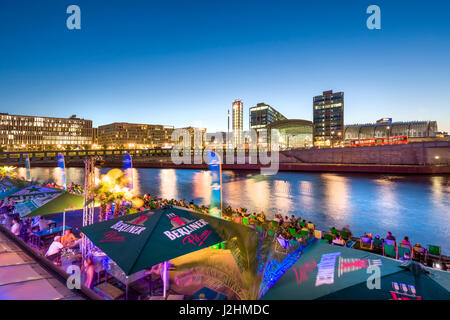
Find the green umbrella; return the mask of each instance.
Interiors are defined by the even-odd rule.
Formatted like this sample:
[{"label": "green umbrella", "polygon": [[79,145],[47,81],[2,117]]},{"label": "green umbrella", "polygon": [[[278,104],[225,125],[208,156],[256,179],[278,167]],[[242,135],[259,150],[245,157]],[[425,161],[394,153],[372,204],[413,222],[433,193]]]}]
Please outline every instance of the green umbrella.
[{"label": "green umbrella", "polygon": [[263,299],[274,300],[311,300],[315,299],[332,300],[368,300],[409,299],[417,300],[426,299],[450,299],[449,287],[450,273],[427,269],[414,262],[403,262],[359,250],[316,242],[306,249],[294,266],[287,271],[263,297]]},{"label": "green umbrella", "polygon": [[75,195],[61,189],[45,187],[34,185],[32,185],[19,190],[14,193],[9,195],[6,199],[15,201],[15,212],[18,213],[22,217],[30,217],[64,212],[64,210],[75,210],[83,208],[84,199],[83,196]]},{"label": "green umbrella", "polygon": [[212,226],[207,221],[211,219],[225,225],[231,222],[179,208],[169,207],[124,216],[84,227],[80,229],[90,240],[110,258],[128,275],[180,256],[215,245],[223,240]]}]

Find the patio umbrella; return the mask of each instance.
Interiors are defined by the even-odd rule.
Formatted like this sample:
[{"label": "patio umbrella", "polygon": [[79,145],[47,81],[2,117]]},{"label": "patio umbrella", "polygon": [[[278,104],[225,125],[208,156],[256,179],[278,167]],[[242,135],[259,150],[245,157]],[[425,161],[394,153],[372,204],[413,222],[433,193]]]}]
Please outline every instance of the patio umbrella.
[{"label": "patio umbrella", "polygon": [[15,212],[19,214],[22,218],[29,217],[60,213],[67,209],[74,210],[83,208],[84,199],[83,196],[75,195],[61,189],[45,187],[34,185],[32,185],[19,190],[9,195],[6,199],[15,201]]},{"label": "patio umbrella", "polygon": [[288,270],[262,298],[266,300],[311,300],[315,299],[332,300],[387,300],[391,299],[406,300],[450,299],[450,273],[423,268],[414,262],[403,262],[359,250],[315,242],[306,250],[292,268]]},{"label": "patio umbrella", "polygon": [[[139,271],[180,256],[215,245],[223,240],[209,222],[211,219],[225,225],[231,222],[210,216],[206,216],[189,210],[173,207],[169,207],[128,215],[83,227],[80,230],[100,249],[122,269],[127,276]],[[249,228],[241,226],[250,232],[255,232]]]},{"label": "patio umbrella", "polygon": [[6,198],[10,195],[24,188],[29,185],[30,185],[30,183],[23,180],[8,178],[10,177],[6,177],[0,180],[0,200]]}]

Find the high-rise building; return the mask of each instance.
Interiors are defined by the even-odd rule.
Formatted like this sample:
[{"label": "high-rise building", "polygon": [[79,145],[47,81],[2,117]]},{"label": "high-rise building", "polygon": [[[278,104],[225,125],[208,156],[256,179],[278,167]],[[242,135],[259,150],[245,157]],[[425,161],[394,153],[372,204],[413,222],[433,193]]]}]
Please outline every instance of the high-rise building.
[{"label": "high-rise building", "polygon": [[315,146],[331,146],[340,145],[344,138],[344,92],[333,93],[331,89],[330,91],[324,91],[322,95],[313,98],[313,118],[314,130],[313,137]]},{"label": "high-rise building", "polygon": [[175,126],[126,123],[117,123],[117,122],[98,127],[98,144],[102,146],[124,147],[129,148],[129,147],[144,148],[164,147],[172,145],[171,136]]},{"label": "high-rise building", "polygon": [[34,148],[45,149],[51,146],[65,145],[80,146],[92,145],[93,141],[93,135],[92,120],[88,120],[77,118],[75,114],[68,118],[43,117],[37,116],[13,115],[6,113],[0,113],[0,145],[8,149],[19,148]]},{"label": "high-rise building", "polygon": [[240,146],[243,142],[243,102],[239,99],[240,100],[235,100],[232,105],[232,130],[235,146]]},{"label": "high-rise building", "polygon": [[258,103],[257,105],[249,109],[249,125],[250,129],[259,130],[266,128],[266,126],[276,121],[284,120],[288,119],[268,104],[262,103]]}]

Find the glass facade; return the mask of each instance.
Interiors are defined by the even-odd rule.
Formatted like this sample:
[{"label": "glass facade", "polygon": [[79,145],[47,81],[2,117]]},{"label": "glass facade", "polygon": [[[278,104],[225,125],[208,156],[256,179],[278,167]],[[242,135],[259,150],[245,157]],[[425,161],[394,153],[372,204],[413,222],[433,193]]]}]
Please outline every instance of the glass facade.
[{"label": "glass facade", "polygon": [[281,120],[285,120],[288,119],[279,112],[269,105],[262,103],[258,103],[257,105],[249,109],[249,117],[250,122],[249,126],[251,129],[258,130],[264,128],[271,123]]},{"label": "glass facade", "polygon": [[232,129],[234,140],[235,146],[240,146],[243,142],[243,102],[240,100],[235,100],[232,105]]},{"label": "glass facade", "polygon": [[32,147],[45,148],[45,146],[70,145],[82,146],[83,145],[91,145],[93,142],[93,135],[92,120],[78,119],[75,115],[69,118],[40,117],[36,116],[11,115],[3,112],[0,116],[0,144],[9,149],[16,147],[25,147],[29,148]]},{"label": "glass facade", "polygon": [[108,125],[98,126],[98,144],[103,146],[126,147],[152,148],[153,147],[163,147],[172,144],[171,137],[174,127],[172,126],[125,123],[113,123]]},{"label": "glass facade", "polygon": [[319,146],[332,146],[340,144],[343,140],[344,136],[344,92],[333,93],[331,89],[330,91],[324,91],[322,95],[313,98],[313,116],[314,130],[313,134],[314,138],[314,145]]},{"label": "glass facade", "polygon": [[412,121],[410,122],[400,122],[384,123],[380,122],[368,124],[358,124],[345,126],[345,140],[360,139],[380,138],[402,136],[407,136],[408,138],[412,138],[435,137],[438,130],[437,121]]},{"label": "glass facade", "polygon": [[279,146],[280,150],[293,149],[305,148],[309,148],[313,146],[313,125],[312,121],[291,119],[292,120],[283,120],[277,121],[272,123],[267,126],[268,133],[268,137],[270,137],[270,130],[276,130],[279,137]]}]

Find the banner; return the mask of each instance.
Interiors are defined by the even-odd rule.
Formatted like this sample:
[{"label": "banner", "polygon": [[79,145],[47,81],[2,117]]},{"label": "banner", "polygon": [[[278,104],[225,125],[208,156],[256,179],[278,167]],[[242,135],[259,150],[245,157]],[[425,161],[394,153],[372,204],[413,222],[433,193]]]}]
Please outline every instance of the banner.
[{"label": "banner", "polygon": [[66,177],[65,166],[65,162],[63,154],[59,153],[58,156],[58,166],[61,170],[62,185],[65,191],[67,189],[66,184]]},{"label": "banner", "polygon": [[25,156],[26,178],[26,180],[29,181],[31,181],[31,176],[30,165],[30,161],[29,156],[27,153]]},{"label": "banner", "polygon": [[15,203],[15,207],[14,212],[19,214],[22,217],[26,216],[47,203],[57,198],[63,194],[62,190],[53,189],[34,185],[23,189],[13,194],[8,196],[7,200],[13,200]]},{"label": "banner", "polygon": [[207,153],[208,165],[212,179],[211,184],[211,196],[210,211],[209,209],[210,214],[217,217],[221,217],[222,211],[222,174],[221,161],[220,157],[215,151],[210,151]]},{"label": "banner", "polygon": [[133,174],[132,169],[133,167],[132,162],[132,158],[130,154],[125,152],[123,162],[124,169],[124,173],[129,183],[127,186],[131,191],[133,188]]}]

